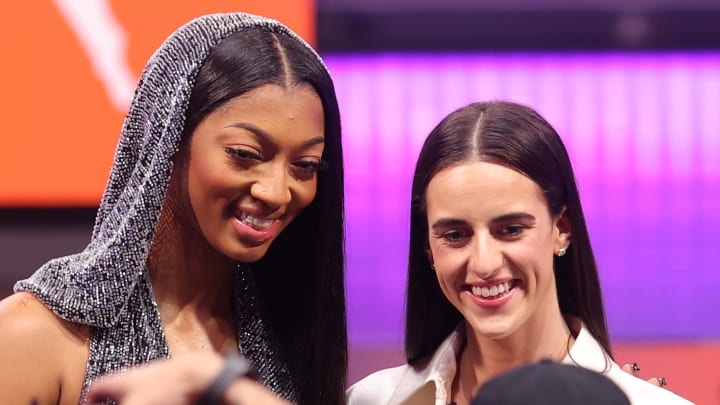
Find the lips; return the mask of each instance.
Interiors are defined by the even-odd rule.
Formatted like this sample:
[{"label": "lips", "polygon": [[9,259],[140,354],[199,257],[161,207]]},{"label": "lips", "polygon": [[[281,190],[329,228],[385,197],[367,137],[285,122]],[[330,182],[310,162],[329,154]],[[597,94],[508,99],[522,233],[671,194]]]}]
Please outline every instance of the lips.
[{"label": "lips", "polygon": [[232,222],[234,228],[241,240],[252,245],[259,245],[266,242],[276,236],[279,231],[281,222],[279,218],[280,216],[276,214],[265,216],[238,209],[233,213]]},{"label": "lips", "polygon": [[503,306],[512,300],[516,293],[516,289],[522,282],[518,279],[502,279],[504,280],[487,281],[465,285],[465,295],[476,305],[482,308],[490,309],[494,310]]}]

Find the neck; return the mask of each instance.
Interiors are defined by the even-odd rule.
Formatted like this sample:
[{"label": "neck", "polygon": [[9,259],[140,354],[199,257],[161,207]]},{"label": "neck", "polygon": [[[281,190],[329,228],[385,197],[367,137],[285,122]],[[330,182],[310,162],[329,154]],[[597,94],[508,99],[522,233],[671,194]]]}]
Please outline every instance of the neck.
[{"label": "neck", "polygon": [[223,317],[232,316],[232,296],[234,276],[237,264],[216,251],[206,240],[194,224],[189,224],[172,210],[163,210],[159,220],[148,257],[147,264],[154,294],[162,315],[173,315],[177,312],[201,312],[211,315]]},{"label": "neck", "polygon": [[473,331],[470,324],[466,324],[467,338],[465,348],[458,356],[458,366],[453,387],[453,393],[457,393],[457,404],[469,403],[479,389],[486,381],[511,369],[519,366],[536,362],[543,359],[549,359],[560,361],[565,358],[574,340],[571,332],[561,314],[558,305],[549,313],[549,317],[536,314],[529,319],[517,330],[505,337],[495,339],[483,336]]},{"label": "neck", "polygon": [[[221,352],[238,348],[233,295],[236,263],[218,252],[208,243],[197,224],[184,188],[182,175],[171,179],[160,216],[156,227],[147,261],[147,266],[158,310],[162,323],[166,342],[173,357],[185,354],[206,351]],[[174,173],[184,173],[181,166],[180,170]]]}]

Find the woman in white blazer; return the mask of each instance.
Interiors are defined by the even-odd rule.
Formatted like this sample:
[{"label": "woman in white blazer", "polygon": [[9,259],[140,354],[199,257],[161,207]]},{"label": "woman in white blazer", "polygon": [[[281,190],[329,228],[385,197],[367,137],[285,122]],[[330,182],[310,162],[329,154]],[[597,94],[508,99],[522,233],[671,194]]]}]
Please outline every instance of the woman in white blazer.
[{"label": "woman in white blazer", "polygon": [[508,102],[473,103],[448,115],[430,134],[421,150],[415,171],[412,192],[405,349],[408,364],[372,374],[348,389],[348,400],[351,405],[404,404],[468,405],[484,382],[515,367],[547,358],[601,372],[620,386],[634,404],[685,404],[689,402],[673,393],[622,371],[612,358],[596,265],[568,153],[556,131],[531,108]]}]

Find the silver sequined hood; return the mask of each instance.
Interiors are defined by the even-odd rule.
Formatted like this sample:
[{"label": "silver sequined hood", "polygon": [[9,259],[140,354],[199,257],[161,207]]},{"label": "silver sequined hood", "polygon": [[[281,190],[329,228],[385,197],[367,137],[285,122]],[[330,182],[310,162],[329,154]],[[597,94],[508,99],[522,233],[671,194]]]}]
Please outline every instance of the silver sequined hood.
[{"label": "silver sequined hood", "polygon": [[[172,168],[172,158],[179,148],[190,97],[198,71],[211,50],[225,37],[243,28],[258,27],[293,37],[311,49],[303,40],[277,21],[247,14],[234,13],[207,15],[196,19],[181,27],[166,40],[149,60],[141,77],[122,129],[111,172],[99,209],[90,243],[82,252],[49,261],[28,278],[15,284],[15,291],[30,291],[62,319],[94,327],[82,396],[93,379],[141,363],[170,356],[146,267],[146,263],[156,224],[160,215]],[[238,274],[236,289],[237,332],[241,350],[257,368],[265,384],[288,399],[295,400],[295,389],[284,363],[275,350],[272,337],[259,316],[254,285],[250,276],[243,271]]]},{"label": "silver sequined hood", "polygon": [[112,325],[126,306],[128,298],[145,270],[145,263],[156,223],[159,217],[172,166],[172,157],[178,150],[187,107],[197,72],[212,48],[228,35],[242,28],[259,26],[302,40],[277,21],[247,14],[234,13],[207,15],[189,22],[170,36],[154,54],[146,65],[124,123],[109,179],[98,211],[91,241],[85,250],[80,253],[52,260],[43,266],[29,278],[15,284],[15,290],[29,290],[64,319],[93,326],[107,327]]}]

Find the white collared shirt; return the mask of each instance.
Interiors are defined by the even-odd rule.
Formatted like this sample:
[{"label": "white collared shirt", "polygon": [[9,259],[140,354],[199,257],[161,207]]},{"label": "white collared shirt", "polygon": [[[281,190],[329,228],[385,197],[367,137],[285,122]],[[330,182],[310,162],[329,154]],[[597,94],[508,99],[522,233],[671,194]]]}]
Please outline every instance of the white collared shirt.
[{"label": "white collared shirt", "polygon": [[[456,371],[456,357],[465,339],[463,328],[458,328],[443,341],[431,358],[420,362],[415,366],[406,365],[381,370],[371,374],[356,383],[347,390],[348,405],[448,405],[452,384]],[[633,405],[687,405],[693,403],[668,390],[656,386],[623,371],[605,352],[601,346],[583,325],[568,355],[563,359],[562,363],[576,365],[605,374],[625,392]]]}]

